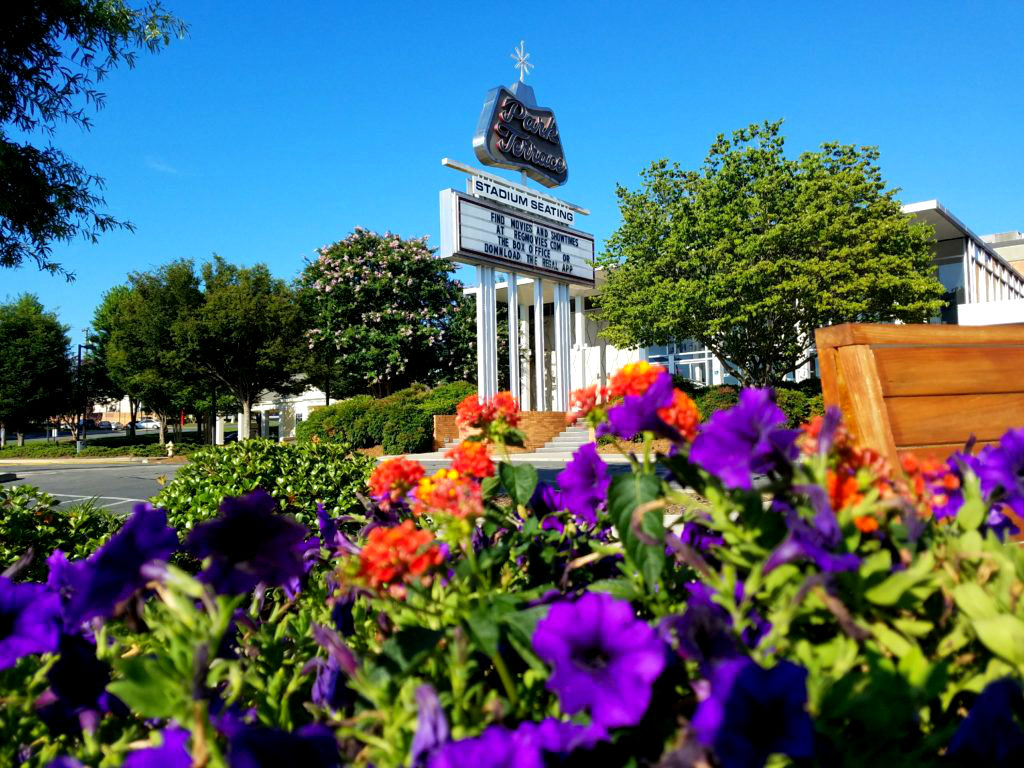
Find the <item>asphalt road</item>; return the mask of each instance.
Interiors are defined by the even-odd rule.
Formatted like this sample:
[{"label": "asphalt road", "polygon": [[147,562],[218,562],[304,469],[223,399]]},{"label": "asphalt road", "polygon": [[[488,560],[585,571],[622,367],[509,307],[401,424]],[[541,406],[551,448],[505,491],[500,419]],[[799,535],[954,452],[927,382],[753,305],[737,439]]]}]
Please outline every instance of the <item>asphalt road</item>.
[{"label": "asphalt road", "polygon": [[73,504],[87,499],[96,498],[98,504],[116,513],[129,513],[133,505],[146,500],[157,493],[161,487],[156,478],[163,476],[170,481],[180,465],[174,464],[158,464],[152,465],[130,464],[74,466],[61,465],[31,466],[4,465],[0,462],[0,474],[13,473],[17,479],[9,480],[4,484],[33,485],[57,497],[62,503]]}]

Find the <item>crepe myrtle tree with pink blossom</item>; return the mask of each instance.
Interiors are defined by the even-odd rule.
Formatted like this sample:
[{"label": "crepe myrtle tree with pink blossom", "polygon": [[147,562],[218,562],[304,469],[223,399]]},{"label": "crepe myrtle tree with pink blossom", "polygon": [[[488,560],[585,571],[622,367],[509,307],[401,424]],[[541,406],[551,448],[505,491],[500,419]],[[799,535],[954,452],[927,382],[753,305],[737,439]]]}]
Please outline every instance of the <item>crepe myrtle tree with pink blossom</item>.
[{"label": "crepe myrtle tree with pink blossom", "polygon": [[471,335],[463,325],[471,321],[460,282],[452,278],[453,264],[437,258],[428,246],[426,237],[405,239],[388,231],[382,235],[357,226],[351,234],[336,243],[318,248],[316,258],[309,262],[298,279],[307,326],[305,342],[310,351],[309,376],[329,397],[366,392],[383,397],[415,381],[427,383],[464,377],[472,356]]}]

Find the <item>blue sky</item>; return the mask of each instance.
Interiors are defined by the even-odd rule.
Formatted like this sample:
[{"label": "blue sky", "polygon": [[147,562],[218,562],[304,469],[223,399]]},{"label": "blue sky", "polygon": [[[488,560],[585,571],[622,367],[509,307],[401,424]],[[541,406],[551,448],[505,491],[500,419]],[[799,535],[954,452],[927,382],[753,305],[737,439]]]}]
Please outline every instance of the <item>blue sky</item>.
[{"label": "blue sky", "polygon": [[109,100],[89,133],[64,128],[55,141],[89,170],[106,178],[107,210],[136,224],[136,233],[112,233],[95,245],[84,242],[55,246],[55,257],[78,276],[73,284],[35,271],[33,266],[0,271],[0,297],[34,291],[79,337],[102,293],[134,270],[147,270],[180,256],[202,261],[215,252],[236,263],[266,262],[276,275],[291,280],[315,247],[343,238],[356,225],[412,236],[439,234],[438,189],[463,186],[463,176],[439,165],[443,156],[474,163],[471,136],[487,89],[516,79],[510,51],[523,38],[536,68],[529,78],[541,105],[555,109],[570,170],[570,182],[555,193],[592,210],[578,225],[603,239],[619,224],[614,185],[636,186],[641,169],[665,156],[689,168],[699,165],[716,134],[767,119],[784,118],[789,150],[795,154],[829,140],[880,146],[883,173],[905,201],[938,198],[978,234],[1024,228],[1024,51],[1019,44],[1024,2],[919,2],[653,3],[637,2],[447,3],[253,2],[244,4],[194,0],[164,0],[191,27],[190,35],[156,56],[141,55],[136,69],[115,71],[103,84]]}]

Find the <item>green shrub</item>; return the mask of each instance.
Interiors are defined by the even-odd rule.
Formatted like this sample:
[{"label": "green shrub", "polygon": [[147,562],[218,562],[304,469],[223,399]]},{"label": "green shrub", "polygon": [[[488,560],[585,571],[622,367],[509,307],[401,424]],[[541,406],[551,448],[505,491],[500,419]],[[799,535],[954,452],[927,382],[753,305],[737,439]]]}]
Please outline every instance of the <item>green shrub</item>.
[{"label": "green shrub", "polygon": [[430,450],[432,445],[433,425],[432,418],[419,405],[407,402],[392,406],[387,409],[380,444],[386,454],[413,453]]},{"label": "green shrub", "polygon": [[713,413],[730,408],[738,402],[738,394],[736,388],[726,385],[718,385],[704,389],[695,399],[696,404],[702,421],[706,421]]},{"label": "green shrub", "polygon": [[287,510],[307,525],[315,525],[315,506],[320,501],[335,517],[361,507],[355,493],[364,491],[374,460],[356,453],[343,446],[324,443],[278,443],[263,439],[251,439],[222,446],[208,447],[193,454],[191,461],[177,472],[173,481],[155,496],[152,503],[167,510],[169,524],[180,530],[190,529],[194,523],[214,516],[224,497],[241,495],[261,487],[277,499],[282,511]]},{"label": "green shrub", "polygon": [[366,411],[374,401],[370,395],[358,395],[343,401],[312,411],[307,419],[296,427],[296,438],[301,442],[311,441],[314,436],[321,442],[340,443],[350,445],[357,448],[370,447],[375,444],[366,429]]},{"label": "green shrub", "polygon": [[808,417],[813,418],[814,416],[823,415],[825,411],[822,394],[819,393],[808,398]]},{"label": "green shrub", "polygon": [[428,416],[438,415],[455,414],[457,405],[467,397],[477,392],[477,386],[473,383],[461,381],[442,384],[425,394],[420,404],[421,407]]},{"label": "green shrub", "polygon": [[779,387],[775,389],[775,396],[777,405],[786,415],[788,428],[795,428],[808,421],[809,417],[809,408],[808,397],[804,392],[799,390]]},{"label": "green shrub", "polygon": [[458,404],[468,395],[476,392],[475,385],[465,382],[452,382],[428,391],[421,385],[414,385],[382,399],[374,399],[368,395],[359,395],[314,411],[297,429],[297,441],[309,442],[316,438],[319,442],[348,444],[356,448],[367,448],[380,445],[386,453],[408,453],[429,450],[432,443],[433,425],[432,416],[436,414],[454,414]]},{"label": "green shrub", "polygon": [[29,485],[0,486],[0,571],[12,565],[31,549],[34,555],[27,566],[17,574],[18,579],[38,581],[46,581],[48,570],[46,560],[55,548],[64,551],[71,560],[86,557],[121,527],[122,520],[89,501],[65,508],[51,495]]}]

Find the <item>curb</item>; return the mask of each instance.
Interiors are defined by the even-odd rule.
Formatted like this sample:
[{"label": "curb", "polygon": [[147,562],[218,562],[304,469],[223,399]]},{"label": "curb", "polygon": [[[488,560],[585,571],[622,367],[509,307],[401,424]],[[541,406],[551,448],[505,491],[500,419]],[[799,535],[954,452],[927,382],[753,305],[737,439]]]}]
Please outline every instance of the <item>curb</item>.
[{"label": "curb", "polygon": [[51,458],[0,458],[0,466],[48,466],[52,465],[69,466],[83,465],[140,464],[183,464],[188,462],[179,458],[151,457],[135,457],[113,456],[111,457],[91,457],[75,458],[71,457]]}]

